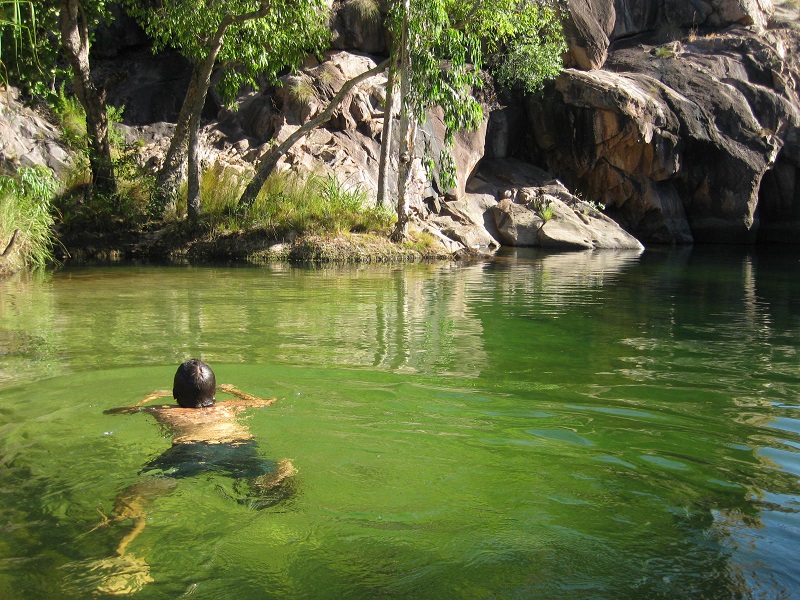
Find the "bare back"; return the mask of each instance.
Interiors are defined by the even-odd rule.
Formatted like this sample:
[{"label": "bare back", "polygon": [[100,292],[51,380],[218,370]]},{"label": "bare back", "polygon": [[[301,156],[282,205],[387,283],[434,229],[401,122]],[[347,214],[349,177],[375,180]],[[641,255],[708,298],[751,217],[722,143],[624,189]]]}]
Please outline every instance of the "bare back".
[{"label": "bare back", "polygon": [[219,389],[235,394],[237,398],[217,403],[209,407],[197,408],[184,408],[173,405],[143,407],[139,409],[152,413],[159,423],[170,430],[173,436],[173,445],[197,442],[212,443],[242,443],[253,439],[251,432],[237,417],[243,410],[252,407],[264,407],[276,402],[275,398],[266,399],[258,398],[242,392],[230,385],[222,385]]},{"label": "bare back", "polygon": [[148,409],[155,417],[159,423],[170,429],[173,435],[172,445],[196,442],[215,443],[236,443],[254,439],[248,428],[235,418],[244,407],[234,406],[227,406],[223,403],[203,408],[183,408],[175,406],[164,406],[152,407]]}]

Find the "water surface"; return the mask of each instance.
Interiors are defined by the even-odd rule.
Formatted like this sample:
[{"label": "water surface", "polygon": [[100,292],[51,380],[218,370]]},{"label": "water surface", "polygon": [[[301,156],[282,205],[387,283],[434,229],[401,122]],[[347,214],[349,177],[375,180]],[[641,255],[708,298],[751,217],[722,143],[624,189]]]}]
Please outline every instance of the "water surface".
[{"label": "water surface", "polygon": [[293,497],[261,510],[241,501],[242,491],[229,477],[207,474],[184,480],[149,505],[147,527],[128,549],[148,565],[151,579],[136,598],[775,598],[800,596],[800,567],[795,557],[800,524],[800,277],[800,254],[725,249],[649,251],[642,255],[607,252],[552,254],[524,251],[477,263],[345,268],[89,266],[0,282],[0,598],[91,598],[97,583],[90,566],[111,555],[132,524],[125,521],[93,530],[120,492],[140,481],[139,469],[170,446],[170,436],[146,414],[104,415],[107,408],[134,404],[154,389],[169,388],[176,365],[193,355],[212,363],[219,381],[279,402],[268,408],[249,411],[247,421],[266,459],[290,458],[297,468]]}]

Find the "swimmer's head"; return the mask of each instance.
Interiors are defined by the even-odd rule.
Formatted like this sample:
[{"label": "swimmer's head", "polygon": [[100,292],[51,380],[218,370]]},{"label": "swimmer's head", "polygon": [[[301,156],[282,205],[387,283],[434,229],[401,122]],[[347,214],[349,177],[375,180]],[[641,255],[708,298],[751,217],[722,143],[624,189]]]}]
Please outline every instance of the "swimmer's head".
[{"label": "swimmer's head", "polygon": [[180,365],[174,377],[173,396],[180,406],[184,408],[199,408],[214,405],[216,388],[215,376],[209,365],[197,359],[191,359]]}]

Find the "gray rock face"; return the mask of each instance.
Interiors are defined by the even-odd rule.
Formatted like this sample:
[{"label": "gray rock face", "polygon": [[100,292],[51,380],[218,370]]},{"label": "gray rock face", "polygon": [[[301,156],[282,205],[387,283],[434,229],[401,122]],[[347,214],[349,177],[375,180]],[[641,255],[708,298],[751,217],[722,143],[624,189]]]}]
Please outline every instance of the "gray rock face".
[{"label": "gray rock face", "polygon": [[652,32],[680,27],[685,28],[713,27],[718,29],[732,25],[751,25],[760,30],[766,28],[774,10],[772,0],[568,0],[568,14],[565,23],[565,32],[569,47],[564,66],[585,70],[601,69],[605,63],[609,46],[615,40],[647,32]]},{"label": "gray rock face", "polygon": [[[797,222],[796,200],[800,104],[796,90],[800,71],[792,62],[789,51],[800,37],[788,29],[763,32],[740,28],[722,34],[694,35],[666,45],[654,36],[642,36],[612,45],[604,71],[566,70],[558,79],[547,101],[531,101],[528,108],[536,143],[551,172],[589,197],[608,206],[607,213],[644,242],[681,243],[696,241],[749,242],[768,239],[776,221],[791,216]],[[722,3],[711,3],[719,13]]]},{"label": "gray rock face", "polygon": [[11,174],[21,167],[48,167],[58,175],[64,174],[71,167],[72,159],[66,149],[60,142],[60,133],[54,126],[37,114],[17,101],[18,91],[13,88],[0,91],[0,174]]},{"label": "gray rock face", "polygon": [[759,29],[765,28],[774,9],[771,0],[660,0],[653,2],[643,2],[635,0],[614,0],[616,15],[616,23],[612,35],[614,39],[666,27],[707,27],[722,28],[731,25],[753,25]]}]

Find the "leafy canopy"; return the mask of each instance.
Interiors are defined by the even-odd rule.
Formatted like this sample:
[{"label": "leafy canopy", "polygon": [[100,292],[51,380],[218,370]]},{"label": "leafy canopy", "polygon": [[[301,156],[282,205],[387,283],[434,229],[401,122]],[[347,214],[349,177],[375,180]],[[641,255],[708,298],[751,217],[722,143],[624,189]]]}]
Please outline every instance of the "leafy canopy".
[{"label": "leafy canopy", "polygon": [[57,44],[47,33],[49,28],[57,27],[55,19],[56,13],[54,9],[35,6],[31,0],[0,0],[0,83],[17,85],[27,90],[33,90],[44,81],[55,74],[55,66],[48,68],[44,65],[55,65]]},{"label": "leafy canopy", "polygon": [[[69,67],[59,60],[60,44],[59,22],[60,4],[57,0],[0,0],[0,83],[16,85],[26,93],[52,99],[56,98],[57,82],[70,78]],[[86,18],[89,30],[90,38],[98,25],[103,22],[109,23],[114,18],[109,9],[112,3],[105,0],[81,0],[82,16]]]},{"label": "leafy canopy", "polygon": [[[471,91],[483,84],[480,75],[486,54],[489,58],[489,68],[501,84],[509,86],[520,85],[525,91],[534,92],[548,79],[556,76],[561,70],[561,57],[566,50],[557,0],[411,0],[407,12],[402,2],[394,1],[389,14],[388,27],[394,41],[393,52],[399,52],[404,40],[410,61],[410,84],[407,96],[402,100],[412,119],[424,123],[428,109],[438,105],[443,110],[447,145],[452,145],[454,134],[460,130],[477,128],[483,118],[482,107]],[[444,187],[453,185],[452,157],[444,152],[440,159]]]},{"label": "leafy canopy", "polygon": [[[273,80],[286,65],[298,65],[309,52],[319,51],[328,39],[326,6],[323,0],[269,0],[267,13],[264,17],[230,25],[224,37],[224,42],[217,58],[218,66],[225,67],[218,88],[226,102],[232,100],[242,84],[256,85],[256,77],[263,76]],[[196,63],[205,60],[219,27],[224,19],[257,11],[263,3],[257,0],[160,0],[154,8],[152,0],[127,0],[128,12],[137,19],[154,42],[154,52],[173,47]]]},{"label": "leafy canopy", "polygon": [[556,77],[562,69],[562,56],[568,50],[561,26],[561,14],[558,7],[550,3],[530,1],[519,5],[516,9],[499,13],[504,17],[499,24],[503,35],[485,36],[489,40],[499,40],[495,47],[489,46],[492,53],[491,68],[497,80],[503,85],[510,87],[518,85],[526,92],[533,93],[539,90],[545,81]]}]

